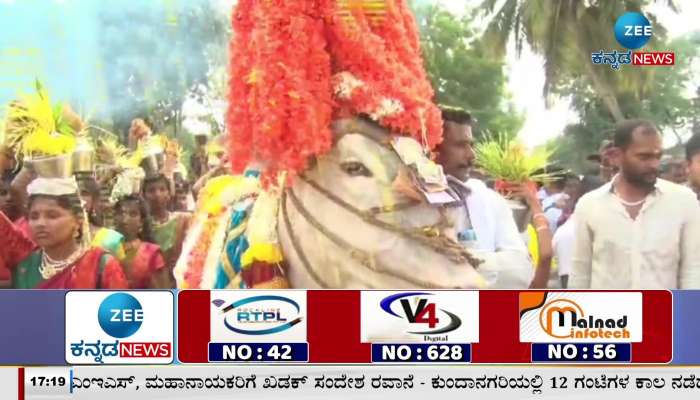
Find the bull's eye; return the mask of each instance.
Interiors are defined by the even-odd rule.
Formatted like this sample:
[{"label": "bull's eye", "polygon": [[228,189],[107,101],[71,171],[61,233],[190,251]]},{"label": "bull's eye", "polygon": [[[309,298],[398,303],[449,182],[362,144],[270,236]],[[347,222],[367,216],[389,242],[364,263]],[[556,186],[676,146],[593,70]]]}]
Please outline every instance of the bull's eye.
[{"label": "bull's eye", "polygon": [[343,171],[347,174],[351,176],[360,176],[371,177],[372,173],[367,167],[360,162],[356,161],[349,161],[343,162],[340,166]]}]

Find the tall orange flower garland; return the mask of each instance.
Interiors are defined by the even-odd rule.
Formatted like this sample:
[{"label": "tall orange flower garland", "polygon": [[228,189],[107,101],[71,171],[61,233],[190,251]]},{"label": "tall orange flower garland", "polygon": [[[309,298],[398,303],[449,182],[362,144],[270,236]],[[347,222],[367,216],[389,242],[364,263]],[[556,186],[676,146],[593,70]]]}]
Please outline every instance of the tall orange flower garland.
[{"label": "tall orange flower garland", "polygon": [[287,171],[290,178],[305,169],[310,158],[328,151],[332,143],[330,125],[333,118],[343,115],[367,115],[396,133],[410,135],[431,149],[441,141],[442,122],[439,110],[432,102],[433,92],[423,68],[417,27],[405,0],[370,1],[366,0],[239,0],[233,15],[234,37],[231,44],[231,71],[229,107],[227,121],[231,139],[231,159],[234,172],[241,173],[251,162],[260,162],[263,167],[263,182],[273,182],[281,171]]},{"label": "tall orange flower garland", "polygon": [[[374,24],[368,19],[360,5],[356,5],[352,10],[355,19],[348,20],[339,16],[337,10],[330,17],[332,22],[329,26],[329,47],[334,63],[333,68],[334,72],[347,71],[365,84],[347,100],[338,99],[342,107],[348,107],[353,114],[366,114],[371,116],[380,105],[383,99],[395,99],[402,104],[403,110],[392,115],[378,118],[377,122],[399,134],[409,134],[431,149],[441,141],[442,122],[439,110],[432,102],[434,94],[423,67],[423,61],[420,55],[420,43],[415,20],[404,0],[386,1],[386,12],[383,24]],[[335,0],[327,0],[332,4]]]},{"label": "tall orange flower garland", "polygon": [[291,173],[303,170],[310,156],[327,152],[331,144],[330,126],[332,109],[330,82],[330,59],[325,47],[324,27],[316,1],[244,0],[239,2],[234,14],[234,37],[231,47],[231,73],[228,124],[231,140],[233,171],[240,172],[253,161],[263,162],[265,180],[274,179],[280,171],[287,170]]}]

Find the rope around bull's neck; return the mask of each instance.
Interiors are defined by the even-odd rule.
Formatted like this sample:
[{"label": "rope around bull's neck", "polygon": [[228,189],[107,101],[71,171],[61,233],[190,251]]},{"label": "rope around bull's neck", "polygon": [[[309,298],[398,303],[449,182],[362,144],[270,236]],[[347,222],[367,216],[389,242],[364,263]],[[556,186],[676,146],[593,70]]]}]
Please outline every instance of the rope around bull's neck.
[{"label": "rope around bull's neck", "polygon": [[453,289],[453,287],[439,286],[432,283],[425,282],[398,272],[390,271],[381,261],[376,259],[369,253],[355,247],[330,231],[314,217],[308,211],[294,193],[292,189],[289,189],[282,193],[281,202],[284,223],[292,245],[300,260],[306,270],[314,281],[322,288],[328,288],[332,287],[319,276],[313,268],[297,238],[291,226],[287,208],[287,197],[291,200],[293,205],[303,218],[323,235],[338,247],[346,251],[350,257],[354,259],[361,265],[376,273],[401,279],[416,287],[424,288],[447,289]]},{"label": "rope around bull's neck", "polygon": [[[376,273],[390,276],[401,279],[417,287],[446,288],[432,283],[425,282],[398,272],[390,271],[383,263],[368,252],[357,248],[329,230],[312,215],[298,198],[291,188],[282,193],[281,202],[283,220],[292,245],[305,269],[316,283],[323,288],[332,287],[318,275],[312,266],[292,229],[287,207],[287,196],[291,200],[294,207],[307,222],[338,247],[346,251],[350,257],[357,261],[361,265]],[[422,244],[458,263],[466,261],[475,267],[482,262],[473,258],[469,252],[458,244],[448,238],[439,235],[439,227],[447,222],[444,215],[441,211],[441,221],[436,225],[425,229],[409,230],[376,219],[377,210],[388,212],[398,209],[394,206],[375,207],[366,211],[362,211],[349,204],[308,178],[302,176],[302,179],[330,200],[368,223],[380,228],[393,232]],[[407,204],[402,204],[400,209],[409,208]],[[438,236],[433,232],[438,231]]]},{"label": "rope around bull's neck", "polygon": [[299,177],[306,183],[334,203],[344,209],[360,218],[365,222],[381,229],[387,230],[396,233],[405,238],[416,241],[438,253],[443,255],[456,263],[462,263],[467,262],[475,268],[483,262],[473,257],[471,253],[460,244],[447,237],[440,234],[440,229],[446,225],[447,221],[444,213],[444,209],[440,209],[441,217],[441,221],[434,226],[415,229],[408,229],[379,220],[374,214],[368,211],[366,212],[358,209],[333,193],[319,185],[318,183],[302,174]]}]

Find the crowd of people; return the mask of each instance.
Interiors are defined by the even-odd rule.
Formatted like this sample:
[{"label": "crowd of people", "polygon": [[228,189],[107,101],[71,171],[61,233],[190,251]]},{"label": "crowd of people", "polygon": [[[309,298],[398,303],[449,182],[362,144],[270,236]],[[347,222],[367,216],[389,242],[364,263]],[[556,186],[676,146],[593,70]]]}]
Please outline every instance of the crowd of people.
[{"label": "crowd of people", "polygon": [[[460,235],[468,246],[480,246],[496,253],[511,254],[503,263],[512,266],[520,262],[531,262],[536,270],[530,287],[595,288],[623,289],[628,288],[700,288],[700,257],[693,249],[700,238],[700,135],[694,135],[686,143],[686,162],[678,162],[664,156],[661,133],[649,120],[627,120],[617,125],[613,138],[602,142],[598,153],[587,158],[598,165],[598,175],[577,175],[552,167],[553,179],[539,185],[536,193],[530,184],[522,184],[511,191],[512,196],[522,199],[532,211],[528,226],[516,227],[507,208],[498,194],[485,188],[483,182],[469,177],[475,163],[469,115],[456,118],[445,114],[445,138],[438,150],[438,161],[449,175],[471,190],[465,201],[466,213],[459,222],[464,224]],[[487,200],[479,202],[478,198],[486,196]]]},{"label": "crowd of people", "polygon": [[[477,170],[471,116],[466,112],[449,109],[443,110],[444,141],[436,148],[435,157],[462,203],[455,227],[458,241],[499,267],[479,270],[487,282],[494,282],[508,270],[531,271],[530,288],[700,288],[700,255],[692,249],[700,239],[700,135],[693,136],[686,144],[685,182],[662,179],[663,174],[682,175],[669,169],[664,158],[660,131],[649,121],[629,120],[617,125],[614,137],[601,143],[599,153],[588,158],[598,164],[599,174],[580,176],[554,167],[549,171],[552,177],[545,183],[522,182],[509,188],[510,198],[520,200],[530,210],[528,222],[517,221],[507,199],[489,187],[493,183]],[[218,154],[207,154],[206,138],[197,138],[198,148],[190,160],[193,173],[188,181],[180,175],[157,170],[145,175],[136,190],[105,199],[114,188],[114,169],[101,177],[97,172],[77,174],[69,179],[43,179],[27,164],[19,167],[9,152],[3,154],[3,177],[0,187],[0,233],[4,243],[0,248],[0,282],[4,288],[175,288],[173,270],[180,256],[197,194],[211,178],[227,173],[227,161],[218,145]],[[500,280],[497,286],[518,288],[519,283]]]},{"label": "crowd of people", "polygon": [[[221,159],[221,151],[207,151],[207,140],[199,140],[195,155],[204,155],[205,159],[193,156],[191,161],[202,172],[186,180],[179,171],[167,170],[168,154],[162,154],[166,161],[154,170],[148,167],[147,159],[142,160],[142,166],[134,168],[144,175],[126,190],[118,182],[126,170],[118,165],[101,166],[90,171],[75,172],[69,177],[44,176],[30,161],[21,162],[7,145],[0,148],[0,163],[2,179],[0,183],[0,237],[4,238],[0,251],[0,286],[16,288],[130,288],[139,289],[176,287],[172,271],[180,253],[194,205],[193,187],[201,187],[206,180],[221,173],[226,161]],[[144,122],[135,119],[129,137],[133,136]]]}]

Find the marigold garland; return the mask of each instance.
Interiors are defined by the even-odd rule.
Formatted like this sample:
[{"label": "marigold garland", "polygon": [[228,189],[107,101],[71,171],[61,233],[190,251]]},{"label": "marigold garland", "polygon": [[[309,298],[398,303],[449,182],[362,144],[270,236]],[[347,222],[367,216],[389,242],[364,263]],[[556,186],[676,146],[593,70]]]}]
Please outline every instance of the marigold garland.
[{"label": "marigold garland", "polygon": [[[386,1],[378,6],[376,1],[302,0],[289,1],[279,0],[239,0],[233,14],[234,38],[230,44],[231,74],[227,122],[231,140],[231,159],[234,173],[239,173],[256,161],[264,166],[263,182],[266,186],[274,182],[280,171],[287,171],[291,179],[306,168],[310,157],[328,152],[332,143],[330,121],[339,115],[368,115],[396,133],[409,134],[431,149],[441,141],[441,117],[438,109],[432,102],[433,92],[423,68],[416,24],[404,0]],[[345,98],[333,98],[335,74],[348,72],[362,83]]]}]

